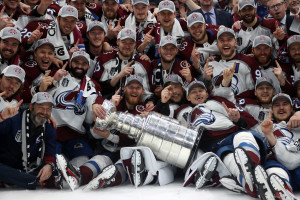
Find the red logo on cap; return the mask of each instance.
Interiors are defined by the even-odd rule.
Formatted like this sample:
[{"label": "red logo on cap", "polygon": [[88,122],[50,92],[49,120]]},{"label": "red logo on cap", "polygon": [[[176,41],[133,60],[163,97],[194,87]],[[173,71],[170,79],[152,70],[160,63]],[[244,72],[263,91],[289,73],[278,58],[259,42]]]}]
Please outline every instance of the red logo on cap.
[{"label": "red logo on cap", "polygon": [[172,36],[167,36],[166,35],[165,40],[170,40],[171,41],[173,39]]},{"label": "red logo on cap", "polygon": [[17,33],[18,32],[14,29],[10,29],[9,31],[8,29],[8,33],[13,34],[11,35],[16,35]]},{"label": "red logo on cap", "polygon": [[138,79],[138,75],[131,75],[131,78],[136,79]]},{"label": "red logo on cap", "polygon": [[169,80],[173,78],[174,77],[176,77],[172,75],[168,75],[166,78],[166,80]]},{"label": "red logo on cap", "polygon": [[129,29],[124,32],[127,34],[133,34],[133,32]]},{"label": "red logo on cap", "polygon": [[48,93],[44,93],[41,95],[45,98],[50,99],[50,95]]},{"label": "red logo on cap", "polygon": [[66,10],[66,11],[71,12],[75,12],[73,8],[72,7],[68,7]]},{"label": "red logo on cap", "polygon": [[166,1],[161,5],[165,6],[169,6],[171,4],[167,1]]},{"label": "red logo on cap", "polygon": [[21,74],[22,72],[23,71],[19,68],[16,67],[12,69],[16,72],[15,73]]},{"label": "red logo on cap", "polygon": [[266,40],[266,37],[265,36],[261,36],[260,38],[259,36],[259,40],[264,41]]},{"label": "red logo on cap", "polygon": [[290,38],[295,40],[299,39],[299,36],[298,35],[294,35]]},{"label": "red logo on cap", "polygon": [[77,51],[78,53],[76,54],[85,55],[85,52],[82,50]]},{"label": "red logo on cap", "polygon": [[197,19],[198,17],[198,15],[197,14],[193,14],[191,17],[191,19]]}]

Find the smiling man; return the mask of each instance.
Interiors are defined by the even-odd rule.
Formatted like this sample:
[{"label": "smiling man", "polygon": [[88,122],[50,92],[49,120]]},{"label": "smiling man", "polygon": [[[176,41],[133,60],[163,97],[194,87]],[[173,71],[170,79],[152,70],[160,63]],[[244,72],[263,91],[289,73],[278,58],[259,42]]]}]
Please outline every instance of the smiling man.
[{"label": "smiling man", "polygon": [[19,108],[22,102],[21,100],[17,105],[7,107],[6,109],[1,112],[0,123],[1,148],[0,155],[1,159],[0,166],[1,170],[0,177],[0,181],[7,184],[12,184],[27,189],[34,189],[39,185],[41,185],[51,177],[52,173],[55,169],[55,137],[56,139],[55,129],[52,124],[46,123],[51,116],[51,114],[53,103],[53,98],[48,93],[40,92],[33,97],[31,101],[30,108],[27,110],[19,112]]},{"label": "smiling man", "polygon": [[52,115],[57,124],[57,153],[64,153],[70,160],[74,159],[80,165],[93,156],[93,152],[86,138],[86,130],[83,124],[91,124],[96,117],[101,117],[105,116],[105,111],[101,104],[102,104],[103,100],[101,96],[100,87],[97,83],[90,79],[86,74],[89,68],[90,57],[85,51],[75,51],[71,57],[69,67],[70,65],[69,73],[64,73],[55,81],[53,81],[53,88],[47,90],[54,98],[55,102]]},{"label": "smiling man", "polygon": [[93,79],[99,82],[103,88],[104,91],[108,91],[104,95],[111,95],[121,87],[123,90],[125,81],[127,76],[132,75],[138,75],[143,78],[143,86],[145,91],[143,96],[143,100],[145,100],[152,96],[152,90],[154,90],[151,80],[152,76],[152,69],[149,61],[142,60],[138,54],[135,54],[136,40],[136,32],[127,28],[123,28],[119,33],[117,42],[118,46],[118,50],[107,52],[102,54],[98,57],[98,61],[93,75]]},{"label": "smiling man", "polygon": [[[144,35],[152,36],[155,42],[155,47],[156,51],[154,57],[158,58],[159,55],[158,50],[160,42],[162,38],[169,35],[170,36],[174,37],[176,41],[176,46],[179,47],[184,39],[188,35],[187,30],[187,25],[186,21],[182,19],[178,20],[176,18],[176,13],[175,4],[171,1],[166,0],[160,2],[158,8],[158,13],[157,15],[158,19],[158,23],[156,23],[151,32],[151,28],[149,27],[144,30]],[[145,51],[145,49],[149,44],[152,40],[146,40],[145,38],[143,39],[137,43],[138,48],[136,49],[140,52],[145,52],[148,56],[148,52]],[[151,43],[150,46],[152,45]]]},{"label": "smiling man", "polygon": [[14,64],[18,65],[19,63],[19,58],[18,53],[20,48],[21,40],[21,35],[20,31],[15,28],[9,27],[5,27],[7,28],[2,29],[0,33],[0,50],[1,62],[0,67],[0,71],[1,73],[3,69],[9,65]]},{"label": "smiling man", "polygon": [[24,88],[24,93],[23,91],[22,98],[25,103],[30,103],[32,96],[38,92],[42,92],[46,90],[52,83],[52,78],[58,70],[58,69],[52,62],[54,58],[55,54],[54,53],[55,49],[52,43],[48,39],[44,38],[37,41],[34,48],[34,59],[26,60],[22,66],[26,73]]},{"label": "smiling man", "polygon": [[214,61],[210,61],[204,70],[206,71],[210,71],[211,74],[205,75],[205,81],[211,81],[216,87],[220,87],[223,79],[223,74],[222,76],[223,69],[231,67],[236,63],[236,65],[234,73],[233,78],[230,84],[233,91],[235,95],[242,93],[248,90],[253,90],[254,88],[256,78],[252,75],[251,66],[255,64],[255,62],[252,57],[242,54],[236,52],[237,41],[235,37],[235,34],[233,30],[228,28],[223,28],[218,32],[217,39],[217,46],[220,52],[220,56],[217,57]]},{"label": "smiling man", "polygon": [[3,93],[0,98],[0,103],[1,101],[0,107],[0,111],[1,111],[8,106],[16,105],[19,102],[16,100],[23,90],[23,88],[25,77],[25,72],[21,67],[14,65],[10,65],[3,70],[0,76],[0,92]]},{"label": "smiling man", "polygon": [[75,47],[77,51],[79,49],[84,50],[84,46],[82,36],[75,23],[78,21],[78,12],[76,8],[72,6],[66,5],[59,10],[58,17],[54,20],[34,21],[29,23],[22,32],[22,45],[28,49],[33,45],[33,43],[37,40],[41,38],[46,38],[52,43],[55,48],[55,53],[56,57],[64,61],[66,61],[70,58],[70,54],[75,51],[70,52],[71,48]]},{"label": "smiling man", "polygon": [[[202,66],[204,66],[206,59],[210,56],[219,54],[219,51],[216,45],[217,33],[218,29],[216,27],[206,24],[203,15],[200,13],[195,13],[197,12],[190,14],[187,19],[187,23],[189,34],[190,32],[190,37],[187,37],[182,43],[179,49],[179,57],[183,60],[189,60],[193,65],[198,64]],[[197,63],[193,63],[192,54],[194,50],[193,47],[195,44],[195,50],[199,52],[200,56],[198,61]]]},{"label": "smiling man", "polygon": [[233,29],[237,32],[237,40],[238,44],[237,48],[238,52],[250,54],[253,41],[256,36],[265,35],[270,37],[273,43],[275,48],[274,55],[276,55],[276,51],[279,49],[279,45],[276,40],[282,41],[285,37],[284,31],[281,29],[276,27],[276,24],[280,25],[277,20],[273,19],[267,19],[256,16],[257,10],[257,3],[253,0],[239,0],[238,6],[239,14],[242,20],[241,25],[241,29],[239,30]]}]

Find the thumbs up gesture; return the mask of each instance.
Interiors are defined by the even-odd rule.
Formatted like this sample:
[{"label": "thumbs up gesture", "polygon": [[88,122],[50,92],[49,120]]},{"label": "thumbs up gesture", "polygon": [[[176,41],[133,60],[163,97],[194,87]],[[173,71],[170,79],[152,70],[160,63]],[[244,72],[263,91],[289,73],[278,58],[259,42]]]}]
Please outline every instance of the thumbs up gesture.
[{"label": "thumbs up gesture", "polygon": [[43,33],[40,29],[42,28],[42,24],[40,24],[32,33],[28,40],[27,41],[28,44],[32,44],[33,42],[38,40],[42,37]]}]

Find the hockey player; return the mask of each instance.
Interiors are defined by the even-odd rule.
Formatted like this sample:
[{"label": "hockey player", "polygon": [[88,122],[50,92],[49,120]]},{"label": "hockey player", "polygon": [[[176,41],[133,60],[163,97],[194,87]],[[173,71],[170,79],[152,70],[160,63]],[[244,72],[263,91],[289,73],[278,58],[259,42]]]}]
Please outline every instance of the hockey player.
[{"label": "hockey player", "polygon": [[112,49],[110,45],[106,42],[104,42],[105,40],[106,31],[103,23],[98,21],[91,21],[87,26],[87,31],[86,36],[88,41],[85,45],[86,51],[90,56],[91,57],[90,64],[90,68],[88,71],[87,75],[92,78],[98,58],[99,54],[100,55],[107,51],[111,51]]},{"label": "hockey player", "polygon": [[[237,51],[240,53],[251,53],[251,49],[254,38],[257,36],[263,35],[270,36],[273,44],[275,44],[275,47],[273,55],[277,55],[277,52],[279,48],[279,45],[277,40],[281,41],[285,39],[285,35],[284,30],[278,27],[279,22],[274,19],[269,19],[261,18],[256,15],[257,8],[255,0],[239,0],[238,6],[239,14],[243,22],[238,21],[233,25],[234,29],[237,33]],[[235,24],[241,29],[237,30]]]},{"label": "hockey player", "polygon": [[197,77],[199,73],[186,61],[176,58],[177,52],[178,54],[178,49],[176,45],[176,38],[168,35],[161,38],[158,51],[160,55],[161,59],[156,59],[152,61],[153,74],[152,83],[156,87],[154,92],[157,97],[159,97],[165,83],[164,84],[164,79],[165,79],[167,75],[175,74],[179,75],[184,82],[184,84],[188,84],[190,82],[195,78],[193,77]]},{"label": "hockey player", "polygon": [[152,72],[151,66],[149,61],[144,60],[144,58],[134,54],[136,43],[136,34],[133,30],[126,28],[119,32],[117,43],[118,45],[118,51],[113,51],[107,52],[98,57],[98,61],[93,75],[93,79],[99,82],[103,88],[104,95],[110,95],[119,88],[123,88],[127,76],[132,75],[140,75],[143,79],[143,84],[145,92],[143,98],[143,100],[149,99],[152,96],[154,88],[151,84]]},{"label": "hockey player", "polygon": [[[149,34],[145,34],[144,31],[147,27],[151,29],[155,26],[153,25],[157,23],[156,18],[152,18],[152,14],[149,10],[149,0],[133,0],[132,3],[133,13],[130,14],[126,19],[125,24],[125,28],[130,28],[128,29],[136,30],[136,35],[137,41],[143,40],[152,41],[153,37]],[[149,50],[145,50],[146,52]]]},{"label": "hockey player", "polygon": [[204,76],[207,82],[212,81],[212,84],[216,87],[221,87],[222,77],[222,73],[223,69],[234,66],[233,65],[236,61],[236,68],[231,83],[231,87],[235,95],[240,94],[248,90],[253,90],[254,88],[256,78],[254,74],[256,70],[251,70],[251,67],[256,65],[255,59],[249,56],[242,54],[236,52],[236,48],[237,42],[234,31],[228,28],[224,28],[219,31],[217,37],[217,45],[220,52],[220,57],[216,57],[215,61],[211,61],[205,65],[204,70]]},{"label": "hockey player", "polygon": [[[124,134],[120,134],[114,130],[110,131],[106,130],[101,130],[94,128],[92,133],[95,138],[103,139],[102,143],[106,151],[100,155],[95,156],[79,168],[79,172],[73,168],[71,164],[67,162],[63,156],[59,155],[57,157],[58,166],[63,172],[64,177],[70,185],[73,190],[78,186],[88,184],[86,190],[96,189],[102,187],[118,185],[124,182],[128,179],[126,172],[119,160],[120,159],[120,155],[119,151],[122,146],[133,146],[133,140],[128,138],[128,136]],[[142,78],[136,75],[132,75],[127,78],[124,89],[124,97],[119,94],[120,88],[116,93],[111,100],[113,102],[117,105],[117,111],[129,112],[133,114],[145,114],[146,110],[146,104],[141,101],[144,90],[143,87],[143,82]],[[69,168],[73,173],[68,173]],[[77,175],[74,178],[73,174]],[[78,179],[79,175],[82,178]],[[111,164],[116,163],[115,166]]]},{"label": "hockey player", "polygon": [[[72,6],[67,5],[61,8],[59,12],[56,20],[52,20],[36,21],[31,22],[26,26],[22,32],[22,45],[28,49],[32,46],[33,42],[41,38],[46,38],[54,45],[55,49],[55,53],[56,57],[63,61],[67,61],[72,53],[77,50],[84,50],[84,46],[83,41],[81,34],[76,26],[76,22],[78,19],[78,13],[77,9]],[[76,48],[70,49],[75,46]]]},{"label": "hockey player", "polygon": [[[152,36],[155,41],[155,53],[154,58],[158,58],[159,53],[158,50],[160,42],[162,38],[169,35],[175,38],[176,42],[176,46],[179,48],[184,39],[186,34],[188,33],[184,33],[187,31],[186,21],[182,19],[178,20],[176,20],[176,15],[175,13],[176,11],[174,3],[171,1],[166,0],[160,2],[158,8],[158,22],[153,28],[153,31],[150,31],[152,28],[146,28],[144,32],[146,38],[150,36],[146,36],[147,34]],[[147,40],[143,39],[141,41],[137,43],[137,48],[138,52],[145,52],[148,56],[148,54],[149,53],[144,51],[147,45],[149,44],[151,40]],[[149,56],[151,58],[154,56]]]},{"label": "hockey player", "polygon": [[294,84],[294,81],[299,79],[300,77],[300,41],[300,35],[292,35],[287,41],[287,47],[290,58],[290,63],[292,64],[292,68],[294,73],[293,82]]},{"label": "hockey player", "polygon": [[[277,60],[272,59],[272,52],[273,50],[271,38],[267,36],[261,35],[263,36],[256,36],[253,41],[253,46],[252,50],[254,57],[258,63],[259,64],[259,68],[255,72],[256,77],[268,77],[273,80],[272,81],[274,85],[273,85],[276,91],[276,94],[283,91],[286,92],[292,91],[293,89],[292,83],[290,83],[291,79],[290,78],[293,73],[289,66],[281,64],[279,64]],[[252,70],[254,70],[254,67],[252,67]],[[289,80],[286,79],[289,78]]]},{"label": "hockey player", "polygon": [[300,187],[299,183],[300,183],[299,177],[300,171],[299,146],[299,134],[297,133],[297,129],[289,129],[287,125],[288,120],[292,116],[293,112],[293,107],[291,99],[287,94],[280,93],[273,97],[272,102],[272,111],[269,112],[269,117],[261,123],[261,128],[263,132],[269,143],[270,148],[271,152],[275,155],[276,160],[272,159],[266,162],[264,166],[268,174],[268,178],[273,191],[274,195],[280,199],[290,199],[292,200],[297,198],[293,194],[293,190],[298,191]]},{"label": "hockey player", "polygon": [[86,130],[83,123],[92,124],[95,117],[99,117],[103,118],[105,115],[105,111],[101,104],[102,104],[103,100],[101,96],[100,89],[96,82],[93,82],[86,74],[89,68],[89,55],[83,51],[74,52],[70,61],[70,71],[67,75],[61,76],[61,79],[53,82],[54,87],[47,90],[53,96],[55,103],[53,110],[52,115],[57,124],[57,153],[63,153],[78,166],[79,166],[94,155],[92,150],[86,138]]},{"label": "hockey player", "polygon": [[3,70],[0,76],[0,90],[1,94],[0,101],[0,111],[2,111],[8,106],[16,105],[19,102],[16,100],[23,90],[23,88],[25,77],[25,71],[21,68],[18,66],[14,65],[10,65]]},{"label": "hockey player", "polygon": [[161,98],[156,105],[157,107],[158,112],[162,114],[170,117],[174,117],[175,111],[178,107],[182,105],[187,103],[185,96],[185,91],[183,83],[181,77],[176,74],[169,74],[171,75],[167,75],[164,79],[164,88],[161,92]]},{"label": "hockey player", "polygon": [[[208,94],[198,97],[201,104],[199,104],[193,108],[189,115],[189,123],[196,127],[203,126],[206,130],[200,142],[200,146],[203,151],[216,153],[234,177],[238,178],[239,183],[250,196],[257,197],[257,195],[266,196],[271,192],[265,194],[264,187],[266,184],[266,178],[260,173],[254,177],[255,170],[259,172],[261,168],[260,165],[264,160],[265,154],[265,148],[262,137],[256,132],[242,129],[252,129],[259,130],[257,121],[249,114],[242,110],[238,109],[230,102],[226,99],[216,96],[208,96]],[[231,80],[233,73],[232,73],[236,67],[235,65],[232,67],[224,70],[223,73],[224,78],[223,81],[224,86],[226,82]],[[191,175],[185,175],[190,179],[194,177]],[[201,186],[206,182],[201,182]],[[215,166],[217,161],[215,160]],[[195,176],[198,173],[194,173]]]},{"label": "hockey player", "polygon": [[21,35],[20,31],[15,28],[9,27],[5,27],[7,28],[2,29],[0,33],[0,39],[1,37],[0,44],[0,52],[1,60],[0,69],[0,73],[6,67],[12,64],[19,65],[20,62],[18,53],[20,50],[21,39]]},{"label": "hockey player", "polygon": [[35,189],[37,185],[41,184],[48,180],[52,175],[52,172],[55,168],[54,162],[55,160],[55,128],[50,124],[46,123],[50,117],[53,103],[53,99],[48,93],[40,92],[33,96],[29,110],[19,112],[19,108],[22,100],[16,105],[6,107],[1,113],[0,122],[1,151],[0,155],[1,159],[0,166],[1,170],[0,175],[0,181],[6,184],[11,184],[28,189]]},{"label": "hockey player", "polygon": [[[52,76],[53,78],[58,70],[57,67],[53,64],[53,60],[55,55],[55,49],[52,43],[46,38],[36,41],[34,48],[34,59],[25,60],[21,67],[25,70],[26,74],[24,87],[24,91],[22,95],[23,103],[30,103],[32,97],[35,93],[39,92],[43,92],[47,90],[50,85],[51,87],[53,80]],[[58,76],[54,79],[58,79]]]},{"label": "hockey player", "polygon": [[[188,60],[199,68],[205,64],[208,57],[219,54],[219,51],[216,45],[217,31],[216,27],[212,26],[206,25],[204,18],[201,13],[193,13],[188,16],[187,21],[187,25],[190,36],[185,39],[182,43],[179,49],[179,58],[183,60]],[[199,54],[199,57],[193,59],[195,53]]]},{"label": "hockey player", "polygon": [[128,17],[129,13],[128,13],[122,9],[120,4],[118,0],[104,0],[102,5],[100,7],[98,4],[94,3],[89,3],[87,4],[87,8],[98,17],[98,21],[102,22],[103,23],[106,30],[107,30],[106,35],[109,43],[113,46],[115,46],[116,40],[119,32],[122,30],[122,26],[124,26],[125,19]]}]

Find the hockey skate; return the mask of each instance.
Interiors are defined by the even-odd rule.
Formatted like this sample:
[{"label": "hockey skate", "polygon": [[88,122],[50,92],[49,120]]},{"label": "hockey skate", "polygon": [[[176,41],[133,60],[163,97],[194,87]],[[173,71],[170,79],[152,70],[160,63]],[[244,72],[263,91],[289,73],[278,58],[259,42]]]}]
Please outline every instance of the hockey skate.
[{"label": "hockey skate", "polygon": [[256,166],[254,171],[255,173],[254,181],[255,181],[256,186],[259,198],[263,200],[275,200],[274,196],[272,192],[267,179],[268,179],[267,175],[265,171],[262,167],[263,166],[257,165],[259,166]]},{"label": "hockey skate", "polygon": [[269,174],[268,180],[270,184],[271,189],[273,193],[278,199],[285,200],[296,200],[296,198],[291,189],[289,185],[289,184],[286,183],[286,181],[277,175],[275,174],[271,174],[270,176]]},{"label": "hockey skate", "polygon": [[249,156],[246,151],[242,148],[239,148],[239,147],[235,149],[234,153],[234,157],[240,171],[245,180],[245,189],[249,195],[256,198],[257,197],[256,190],[254,183],[254,164]]},{"label": "hockey skate", "polygon": [[213,176],[217,173],[216,170],[218,162],[217,158],[214,156],[210,156],[212,157],[208,157],[203,166],[202,169],[195,174],[195,181],[196,189],[199,189],[203,187],[209,180],[213,178]]},{"label": "hockey skate", "polygon": [[132,175],[133,183],[137,189],[138,186],[141,186],[144,182],[148,173],[145,168],[145,163],[144,158],[141,151],[139,150],[135,150],[132,154],[130,162],[131,162],[131,167],[130,172]]},{"label": "hockey skate", "polygon": [[57,154],[56,157],[57,168],[62,175],[63,177],[70,187],[73,192],[74,190],[74,189],[78,188],[80,184],[80,180],[81,176],[79,169],[77,169],[67,161],[67,159],[62,155]]},{"label": "hockey skate", "polygon": [[239,184],[235,177],[231,176],[225,176],[220,179],[220,183],[226,188],[229,190],[233,191],[234,192],[242,193],[246,193],[245,189]]},{"label": "hockey skate", "polygon": [[110,186],[115,180],[115,175],[117,174],[117,170],[115,165],[110,165],[106,167],[105,167],[101,173],[91,181],[82,189],[85,191],[94,190],[100,188],[104,188]]}]

